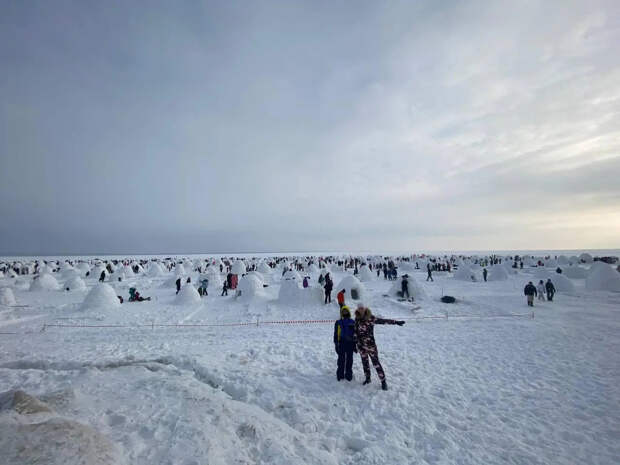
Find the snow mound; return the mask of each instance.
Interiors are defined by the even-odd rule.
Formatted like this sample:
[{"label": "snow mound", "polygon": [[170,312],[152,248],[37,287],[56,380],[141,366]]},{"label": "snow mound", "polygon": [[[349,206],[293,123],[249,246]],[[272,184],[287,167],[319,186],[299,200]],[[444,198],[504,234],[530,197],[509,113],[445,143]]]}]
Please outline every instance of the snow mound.
[{"label": "snow mound", "polygon": [[236,260],[233,264],[231,268],[231,273],[233,274],[242,275],[246,273],[246,267],[244,262],[240,260]]},{"label": "snow mound", "polygon": [[251,300],[263,294],[263,281],[259,277],[258,273],[249,273],[240,278],[237,288],[237,290],[241,292],[238,295],[238,299],[245,301]]},{"label": "snow mound", "polygon": [[80,277],[76,276],[66,281],[64,286],[63,289],[67,290],[67,288],[71,291],[78,291],[86,289],[86,285],[84,281]]},{"label": "snow mound", "polygon": [[182,264],[177,264],[175,267],[175,276],[177,277],[181,277],[186,275],[187,274],[185,268]]},{"label": "snow mound", "polygon": [[281,281],[278,298],[279,302],[286,304],[288,306],[304,306],[322,304],[324,301],[324,290],[320,287],[313,287],[303,288],[299,281],[291,279]]},{"label": "snow mound", "polygon": [[105,283],[99,283],[93,287],[84,300],[81,307],[82,309],[101,308],[115,308],[120,307],[120,303],[113,287]]},{"label": "snow mound", "polygon": [[454,272],[453,277],[454,279],[462,281],[468,281],[475,282],[480,281],[480,279],[477,272],[472,270],[467,264],[463,264]]},{"label": "snow mound", "polygon": [[550,278],[555,287],[558,292],[569,293],[575,293],[575,287],[571,280],[565,276],[561,274],[556,274]]},{"label": "snow mound", "polygon": [[0,288],[0,305],[8,306],[12,306],[17,304],[14,294],[11,288],[6,287],[4,288]]},{"label": "snow mound", "polygon": [[191,284],[183,284],[180,291],[176,296],[174,302],[175,305],[189,305],[198,303],[201,301],[201,297],[195,287]]},{"label": "snow mound", "polygon": [[257,268],[259,272],[263,273],[263,274],[267,275],[271,274],[273,270],[271,268],[266,262],[261,262]]},{"label": "snow mound", "polygon": [[591,268],[588,277],[586,278],[585,285],[586,289],[591,290],[596,290],[620,292],[620,274],[608,264],[601,262],[596,262]]},{"label": "snow mound", "polygon": [[[427,296],[425,292],[412,275],[408,275],[408,288],[410,297],[412,297],[416,300],[423,300],[427,298]],[[403,277],[401,276],[395,280],[389,291],[389,295],[395,297],[400,297],[399,294],[402,289],[402,281]]]},{"label": "snow mound", "polygon": [[574,279],[584,279],[588,276],[588,271],[586,269],[576,265],[572,265],[574,266],[569,266],[564,268],[563,273],[566,277]]},{"label": "snow mound", "polygon": [[302,278],[300,274],[297,271],[293,270],[287,270],[282,277],[282,280],[295,280],[299,282],[302,282]]},{"label": "snow mound", "polygon": [[593,257],[588,253],[583,253],[578,256],[579,260],[585,263],[592,263],[593,261]]},{"label": "snow mound", "polygon": [[359,270],[358,276],[360,281],[363,282],[369,282],[374,280],[375,278],[375,274],[368,268],[370,267],[363,265]]},{"label": "snow mound", "polygon": [[162,268],[158,263],[152,262],[149,266],[147,274],[150,277],[158,277],[164,275],[164,272]]},{"label": "snow mound", "polygon": [[507,280],[509,276],[508,272],[504,266],[501,266],[497,265],[492,267],[491,267],[487,278],[489,282],[490,281],[503,281]]},{"label": "snow mound", "polygon": [[60,287],[58,282],[55,277],[50,274],[46,273],[45,274],[39,275],[39,277],[33,280],[30,286],[30,291],[51,290],[58,290]]},{"label": "snow mound", "polygon": [[[347,298],[351,298],[353,300],[363,300],[365,295],[365,288],[361,282],[355,276],[349,275],[350,276],[345,276],[333,290],[336,293],[340,292],[343,289],[345,289],[345,294]],[[356,298],[353,298],[355,294]]]}]

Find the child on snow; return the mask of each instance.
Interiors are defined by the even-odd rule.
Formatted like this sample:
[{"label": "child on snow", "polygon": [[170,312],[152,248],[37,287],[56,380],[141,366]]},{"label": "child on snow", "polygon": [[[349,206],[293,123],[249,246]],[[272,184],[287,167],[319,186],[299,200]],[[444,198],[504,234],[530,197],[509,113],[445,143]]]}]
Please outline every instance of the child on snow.
[{"label": "child on snow", "polygon": [[351,318],[350,310],[347,306],[343,306],[340,311],[341,319],[335,322],[333,338],[336,352],[338,356],[337,363],[337,380],[340,381],[343,379],[352,380],[352,374],[353,352],[357,352],[355,333],[355,323]]},{"label": "child on snow", "polygon": [[545,294],[545,288],[543,280],[540,280],[537,286],[537,288],[538,300],[545,301],[544,292]]}]

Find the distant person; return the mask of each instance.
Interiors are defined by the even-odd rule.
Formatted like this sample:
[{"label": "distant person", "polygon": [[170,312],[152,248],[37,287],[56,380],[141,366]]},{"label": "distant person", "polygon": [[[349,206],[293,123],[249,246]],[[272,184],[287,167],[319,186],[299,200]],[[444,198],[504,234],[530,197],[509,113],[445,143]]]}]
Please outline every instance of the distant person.
[{"label": "distant person", "polygon": [[227,296],[228,294],[228,281],[226,280],[224,280],[221,296]]},{"label": "distant person", "polygon": [[534,297],[537,293],[537,289],[536,288],[531,281],[525,286],[524,290],[524,294],[525,294],[527,298],[527,302],[528,306],[533,307]]},{"label": "distant person", "polygon": [[209,280],[206,278],[205,278],[201,280],[200,288],[199,286],[198,290],[199,294],[201,297],[204,296],[208,296],[208,284]]},{"label": "distant person", "polygon": [[364,385],[371,383],[371,375],[368,358],[372,361],[374,367],[381,382],[381,386],[384,391],[388,389],[383,368],[380,363],[378,355],[378,351],[374,337],[374,328],[375,324],[389,324],[402,326],[406,322],[389,319],[376,318],[372,314],[369,308],[365,308],[362,304],[358,304],[358,307],[355,313],[355,335],[357,343],[357,348],[361,358],[365,377]]},{"label": "distant person", "polygon": [[99,278],[99,282],[104,282],[106,274],[105,271],[102,271]]},{"label": "distant person", "polygon": [[180,277],[176,280],[175,285],[176,283],[176,293],[177,295],[180,291],[181,287],[181,279]]},{"label": "distant person", "polygon": [[522,260],[521,262],[520,260],[520,269],[523,269],[523,265],[524,265]]},{"label": "distant person", "polygon": [[556,268],[556,273],[561,274],[562,274],[562,269],[559,267]]},{"label": "distant person", "polygon": [[333,287],[333,282],[331,278],[330,273],[327,273],[325,277],[325,284],[324,288],[325,292],[325,304],[330,303],[331,303],[331,294]]},{"label": "distant person", "polygon": [[409,284],[408,279],[408,275],[403,275],[401,283],[401,288],[402,298],[406,298],[408,299],[410,297],[409,292],[408,286]]},{"label": "distant person", "polygon": [[304,276],[303,283],[303,288],[308,288],[309,284],[308,279],[310,278],[306,276],[305,278]]},{"label": "distant person", "polygon": [[545,292],[545,286],[543,280],[540,280],[537,286],[537,290],[538,300],[545,301],[545,296],[544,298]]},{"label": "distant person", "polygon": [[324,279],[324,277],[322,273],[321,273],[318,279],[318,283],[321,285],[323,285]]},{"label": "distant person", "polygon": [[346,290],[344,289],[342,289],[337,295],[337,302],[341,309],[345,306],[345,294]]},{"label": "distant person", "polygon": [[552,282],[551,279],[548,279],[545,285],[547,296],[547,300],[549,301],[553,301],[554,293],[555,295],[556,291],[555,287]]},{"label": "distant person", "polygon": [[335,322],[333,340],[335,346],[335,350],[338,356],[337,363],[337,381],[344,379],[351,381],[353,376],[352,373],[353,353],[357,351],[355,333],[355,323],[351,318],[350,310],[347,306],[343,306],[340,310],[340,315],[341,319]]},{"label": "distant person", "polygon": [[191,282],[191,277],[188,277],[186,281],[187,284],[190,284]]},{"label": "distant person", "polygon": [[129,290],[130,297],[129,298],[129,302],[136,302],[149,301],[152,299],[149,297],[145,297],[147,298],[142,297],[135,287],[131,287]]},{"label": "distant person", "polygon": [[432,282],[434,281],[432,275],[432,269],[430,263],[427,263],[427,277],[426,281],[430,281],[429,280]]},{"label": "distant person", "polygon": [[486,268],[483,268],[483,278],[486,283],[487,281],[488,272]]}]

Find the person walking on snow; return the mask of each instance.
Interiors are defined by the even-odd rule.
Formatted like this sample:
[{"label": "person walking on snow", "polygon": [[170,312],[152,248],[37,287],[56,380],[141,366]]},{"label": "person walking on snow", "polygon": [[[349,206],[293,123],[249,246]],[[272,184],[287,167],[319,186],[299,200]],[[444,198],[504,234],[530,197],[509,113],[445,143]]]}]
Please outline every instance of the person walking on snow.
[{"label": "person walking on snow", "polygon": [[545,297],[544,296],[545,292],[545,288],[543,280],[540,280],[537,286],[537,290],[538,300],[545,301]]},{"label": "person walking on snow", "polygon": [[353,352],[357,352],[355,334],[355,323],[351,318],[350,310],[346,305],[340,308],[340,315],[341,319],[335,322],[333,339],[336,352],[338,356],[337,363],[337,381],[344,379],[351,382],[352,376]]},{"label": "person walking on snow", "polygon": [[228,295],[228,281],[226,280],[224,280],[221,296]]},{"label": "person walking on snow", "polygon": [[383,390],[388,390],[385,378],[385,374],[379,360],[378,351],[374,337],[374,328],[375,324],[389,324],[402,326],[405,322],[391,319],[375,318],[369,309],[358,303],[358,307],[355,313],[355,335],[357,344],[357,348],[361,358],[365,377],[364,385],[371,383],[371,375],[368,358],[372,361],[374,367],[381,382],[381,386]]},{"label": "person walking on snow", "polygon": [[524,294],[525,294],[527,298],[527,302],[528,306],[533,307],[534,297],[534,296],[538,294],[536,288],[531,281],[525,286],[524,290]]},{"label": "person walking on snow", "polygon": [[487,281],[488,272],[486,268],[484,268],[483,271],[483,278],[486,283]]},{"label": "person walking on snow", "polygon": [[345,294],[346,290],[344,289],[342,289],[337,295],[337,301],[341,309],[345,306]]},{"label": "person walking on snow", "polygon": [[553,284],[550,279],[548,279],[545,285],[546,290],[547,294],[547,300],[549,301],[553,301],[554,293],[555,295],[556,290]]},{"label": "person walking on snow", "polygon": [[181,279],[180,277],[176,280],[175,285],[176,283],[176,293],[177,295],[180,291],[181,287]]},{"label": "person walking on snow", "polygon": [[430,263],[427,263],[427,277],[426,281],[430,281],[429,280],[432,282],[434,281],[432,277],[432,271]]}]

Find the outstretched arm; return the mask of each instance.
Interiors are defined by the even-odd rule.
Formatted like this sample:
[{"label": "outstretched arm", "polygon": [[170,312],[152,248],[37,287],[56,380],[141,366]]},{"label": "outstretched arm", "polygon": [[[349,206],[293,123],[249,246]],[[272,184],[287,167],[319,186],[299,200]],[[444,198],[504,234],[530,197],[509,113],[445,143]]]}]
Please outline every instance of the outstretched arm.
[{"label": "outstretched arm", "polygon": [[401,326],[406,322],[397,320],[380,318],[376,318],[374,321],[375,324],[382,324],[397,325]]}]

